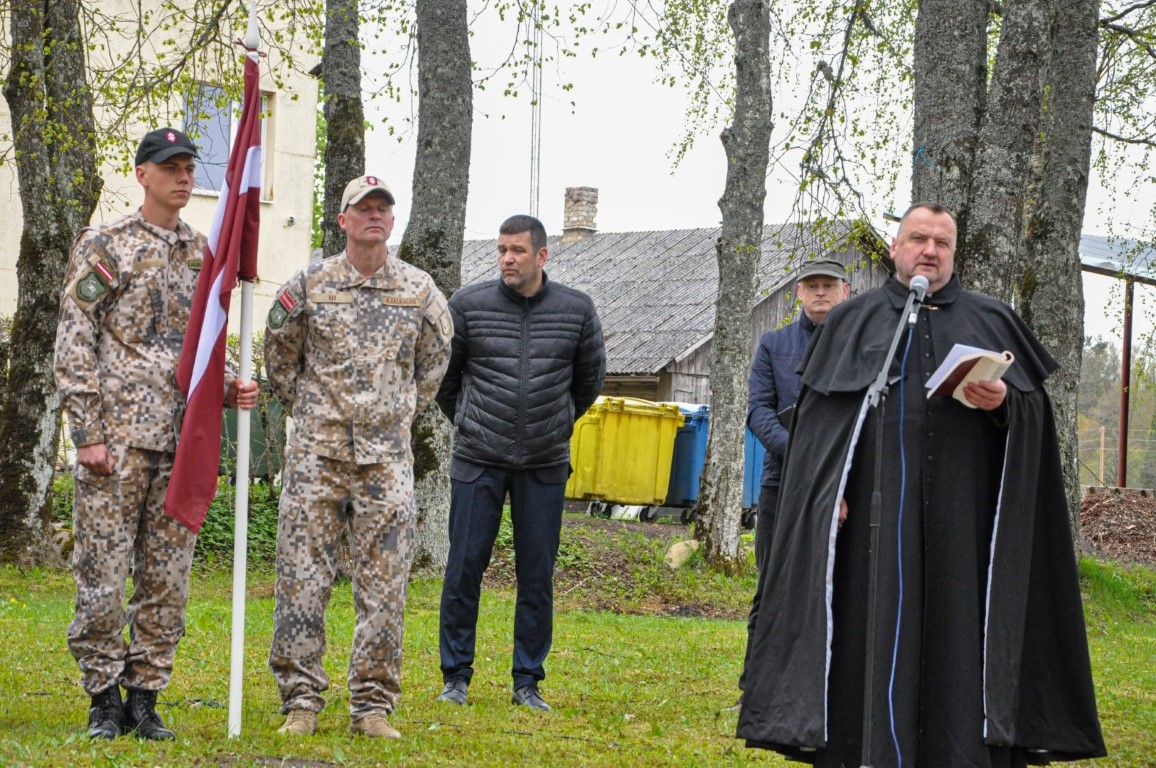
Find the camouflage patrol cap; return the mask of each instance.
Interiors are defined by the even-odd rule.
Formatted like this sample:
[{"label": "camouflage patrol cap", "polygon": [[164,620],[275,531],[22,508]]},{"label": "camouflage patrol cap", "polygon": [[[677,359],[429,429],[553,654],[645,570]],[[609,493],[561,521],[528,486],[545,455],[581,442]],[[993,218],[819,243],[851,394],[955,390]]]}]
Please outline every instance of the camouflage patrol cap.
[{"label": "camouflage patrol cap", "polygon": [[395,199],[390,189],[380,178],[373,175],[366,175],[353,179],[345,188],[342,199],[341,210],[343,211],[350,205],[356,204],[373,192],[383,192],[390,206],[395,205]]},{"label": "camouflage patrol cap", "polygon": [[181,154],[189,154],[199,159],[196,145],[183,133],[175,129],[166,127],[153,130],[146,134],[139,146],[136,154],[135,165],[139,166],[149,161],[159,163]]}]

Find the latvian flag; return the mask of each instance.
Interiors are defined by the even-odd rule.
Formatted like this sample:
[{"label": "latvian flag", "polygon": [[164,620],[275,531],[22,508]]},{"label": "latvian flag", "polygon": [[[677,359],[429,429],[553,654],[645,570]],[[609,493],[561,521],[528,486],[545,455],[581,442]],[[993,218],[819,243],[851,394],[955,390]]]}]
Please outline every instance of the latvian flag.
[{"label": "latvian flag", "polygon": [[258,53],[249,49],[245,59],[245,84],[241,115],[205,252],[177,371],[177,380],[186,398],[186,409],[165,504],[165,512],[194,532],[198,532],[216,492],[221,438],[227,324],[230,296],[239,279],[252,281],[256,276],[261,172],[262,164]]}]

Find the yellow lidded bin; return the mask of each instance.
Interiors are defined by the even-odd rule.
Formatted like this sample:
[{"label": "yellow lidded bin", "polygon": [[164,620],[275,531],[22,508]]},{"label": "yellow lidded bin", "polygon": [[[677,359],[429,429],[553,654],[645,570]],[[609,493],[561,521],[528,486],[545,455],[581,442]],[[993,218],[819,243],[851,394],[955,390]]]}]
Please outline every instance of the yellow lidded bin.
[{"label": "yellow lidded bin", "polygon": [[567,498],[597,500],[627,505],[663,504],[668,490],[676,434],[685,421],[678,404],[652,402],[634,398],[600,397],[576,423],[571,439],[571,463],[574,470],[567,484],[565,494]]}]

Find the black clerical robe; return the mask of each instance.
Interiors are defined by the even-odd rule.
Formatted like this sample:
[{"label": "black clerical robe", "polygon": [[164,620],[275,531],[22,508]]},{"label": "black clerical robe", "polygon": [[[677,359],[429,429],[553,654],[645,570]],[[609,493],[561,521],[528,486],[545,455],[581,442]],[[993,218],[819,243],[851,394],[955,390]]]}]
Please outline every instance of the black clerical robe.
[{"label": "black clerical robe", "polygon": [[[884,286],[834,308],[809,345],[786,463],[766,589],[752,647],[738,734],[750,746],[771,748],[815,766],[861,766],[871,494],[874,486],[877,429],[883,424],[882,499],[875,634],[870,765],[932,768],[1016,766],[1103,755],[1053,414],[1042,384],[1057,365],[1016,313],[1000,302],[962,289],[955,278],[928,299],[898,347],[882,409],[867,408],[866,391],[882,367],[909,291],[893,278]],[[1013,353],[1016,361],[1004,376],[1009,391],[1002,407],[988,414],[947,397],[927,398],[923,384],[956,343]],[[839,498],[848,502],[849,516],[841,530],[837,523]]]}]

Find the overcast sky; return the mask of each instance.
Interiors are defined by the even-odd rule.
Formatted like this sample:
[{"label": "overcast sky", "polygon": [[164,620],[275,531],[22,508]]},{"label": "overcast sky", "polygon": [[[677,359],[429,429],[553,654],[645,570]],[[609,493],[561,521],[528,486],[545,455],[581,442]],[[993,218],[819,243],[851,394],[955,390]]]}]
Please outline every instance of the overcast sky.
[{"label": "overcast sky", "polygon": [[[600,231],[631,231],[716,226],[721,219],[717,204],[725,177],[725,157],[716,135],[701,137],[695,150],[678,169],[672,169],[671,149],[682,134],[685,99],[683,91],[654,85],[652,65],[614,56],[568,61],[576,87],[572,93],[563,95],[556,82],[544,82],[540,163],[539,217],[552,235],[560,232],[565,188],[584,185],[599,189],[597,225]],[[530,212],[531,110],[527,99],[515,100],[501,96],[499,87],[475,93],[473,144],[466,226],[468,238],[493,237],[501,221],[511,214]],[[379,139],[367,134],[367,167],[386,177],[395,188],[408,189],[413,170],[414,143],[411,137],[399,145],[392,137]],[[407,214],[405,196],[399,198],[397,232],[402,232]]]},{"label": "overcast sky", "polygon": [[[676,169],[671,152],[685,130],[686,91],[656,84],[654,62],[633,56],[604,55],[593,59],[587,54],[563,61],[564,73],[544,75],[538,215],[551,235],[561,232],[564,190],[571,186],[587,186],[599,189],[597,228],[603,232],[659,230],[718,226],[721,216],[718,205],[725,181],[725,160],[716,126],[698,137],[695,147]],[[498,224],[510,214],[531,212],[530,161],[531,108],[525,93],[518,100],[502,96],[498,86],[474,94],[474,123],[466,232],[468,240],[495,237]],[[381,175],[394,189],[398,199],[394,240],[399,240],[407,222],[414,161],[414,137],[406,134],[401,141],[380,130],[367,134],[367,171]],[[1114,280],[1093,276],[1085,280],[1087,335],[1111,335],[1118,324],[1119,289],[1113,293]],[[1152,193],[1138,202],[1106,204],[1102,191],[1092,185],[1084,231],[1107,234],[1109,222],[1146,221]],[[771,168],[765,211],[768,224],[787,219],[796,184],[793,167],[787,164]],[[372,121],[386,115],[396,126],[410,114],[411,104],[389,104],[382,108],[367,107],[367,118]],[[875,223],[882,227],[884,209],[901,211],[907,204],[907,188],[895,193],[904,199],[879,200]],[[1149,308],[1156,299],[1142,289],[1138,303]],[[1151,320],[1138,319],[1138,331],[1152,330]],[[564,93],[558,82],[573,81],[574,90]],[[479,34],[470,42],[477,50]]]}]

